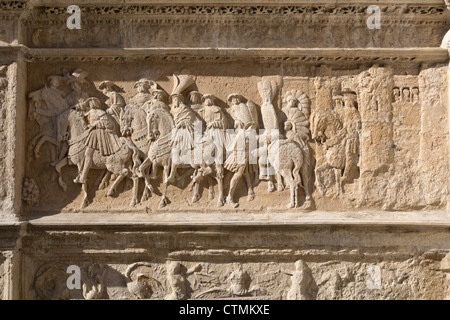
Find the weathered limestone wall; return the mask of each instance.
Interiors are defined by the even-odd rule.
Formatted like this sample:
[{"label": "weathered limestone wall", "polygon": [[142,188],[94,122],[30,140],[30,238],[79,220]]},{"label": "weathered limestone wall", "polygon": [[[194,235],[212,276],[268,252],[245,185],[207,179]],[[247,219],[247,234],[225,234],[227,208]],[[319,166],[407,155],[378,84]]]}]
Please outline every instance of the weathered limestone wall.
[{"label": "weathered limestone wall", "polygon": [[[67,6],[74,4],[64,0],[0,1],[0,217],[0,299],[199,299],[240,298],[294,299],[449,299],[450,246],[449,241],[449,46],[443,40],[450,27],[450,4],[444,0],[376,2],[381,14],[380,29],[367,28],[369,1],[304,1],[293,3],[282,0],[220,1],[109,1],[98,4],[85,0],[76,1],[81,10],[81,30],[67,28]],[[202,146],[225,140],[241,153],[238,140],[224,129],[279,129],[280,176],[262,174],[264,165],[277,161],[258,152],[259,164],[198,163],[176,168],[171,160],[160,160],[181,145],[167,139],[176,127],[194,131],[194,120],[200,120],[207,135]],[[68,267],[80,267],[81,287],[75,290],[67,287]],[[275,137],[258,136],[259,142],[270,142],[269,151],[276,143]],[[249,162],[252,152],[243,153]]]}]

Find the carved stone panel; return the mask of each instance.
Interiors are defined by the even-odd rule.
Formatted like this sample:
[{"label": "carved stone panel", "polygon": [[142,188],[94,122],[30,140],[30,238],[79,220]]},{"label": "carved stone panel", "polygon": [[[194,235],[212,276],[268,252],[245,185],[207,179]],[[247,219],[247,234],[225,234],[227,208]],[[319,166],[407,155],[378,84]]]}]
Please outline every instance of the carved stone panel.
[{"label": "carved stone panel", "polygon": [[[167,300],[220,299],[311,300],[322,299],[449,299],[449,122],[449,3],[441,0],[388,1],[372,4],[365,0],[360,2],[259,0],[194,3],[188,0],[146,1],[80,1],[81,28],[68,28],[68,0],[0,1],[0,244],[0,299],[163,299]],[[370,25],[372,8],[378,25]]]}]

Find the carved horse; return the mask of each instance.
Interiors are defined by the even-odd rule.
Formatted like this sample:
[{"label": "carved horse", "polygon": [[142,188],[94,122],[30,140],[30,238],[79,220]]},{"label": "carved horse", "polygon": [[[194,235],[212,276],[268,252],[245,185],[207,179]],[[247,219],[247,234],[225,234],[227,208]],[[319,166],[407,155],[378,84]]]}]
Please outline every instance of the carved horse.
[{"label": "carved horse", "polygon": [[[139,150],[129,141],[123,137],[118,140],[122,143],[120,150],[115,154],[107,156],[102,156],[98,150],[94,151],[92,169],[105,169],[118,176],[108,191],[107,196],[112,196],[116,191],[118,184],[126,177],[132,178],[134,182],[134,187],[133,198],[130,205],[133,206],[137,203],[137,196],[138,188],[137,177],[134,173],[134,169],[142,162],[139,159]],[[57,126],[58,134],[68,132],[68,155],[56,164],[55,168],[59,175],[58,181],[63,190],[66,191],[67,187],[62,178],[61,170],[64,166],[71,165],[77,165],[79,171],[81,170],[85,157],[85,151],[86,149],[85,140],[88,136],[89,132],[83,128],[83,120],[79,112],[73,109],[69,109],[58,117]],[[87,186],[85,182],[82,186],[84,193],[83,201],[81,207],[82,208],[86,207],[89,203]]]},{"label": "carved horse", "polygon": [[[28,116],[29,120],[35,120],[38,124],[40,132],[35,136],[31,140],[28,147],[30,152],[33,152],[36,159],[40,159],[40,149],[44,143],[48,142],[56,147],[56,152],[59,153],[60,149],[63,145],[57,134],[57,129],[55,125],[55,121],[58,115],[68,109],[69,106],[65,99],[57,95],[46,87],[45,88],[35,91],[29,94],[29,105]],[[50,149],[52,162],[58,159],[58,154],[55,154],[55,149]]]},{"label": "carved horse", "polygon": [[[275,170],[277,175],[281,176],[290,188],[290,201],[287,208],[294,208],[299,206],[298,190],[301,186],[304,190],[308,190],[302,185],[301,169],[304,164],[304,155],[301,147],[295,140],[289,139],[277,140],[279,139],[273,141],[269,146],[264,146],[254,151],[254,154],[264,154],[270,164]],[[310,201],[311,196],[305,192],[305,201]]]},{"label": "carved horse", "polygon": [[[148,153],[151,141],[148,136],[147,115],[144,109],[136,104],[131,104],[127,105],[121,115],[120,122],[120,131],[123,136],[128,138],[138,148],[139,152],[139,156],[142,161],[146,158]],[[148,188],[146,187],[142,196],[141,201],[147,200],[150,195],[150,191],[153,191],[153,188],[151,184],[148,184]]]},{"label": "carved horse", "polygon": [[312,139],[324,147],[325,154],[322,159],[324,161],[315,169],[316,177],[316,184],[319,191],[322,195],[326,195],[326,187],[321,178],[324,171],[331,169],[335,170],[334,171],[337,190],[337,196],[343,193],[341,177],[346,161],[345,149],[346,137],[346,131],[342,124],[331,109],[321,109],[316,111],[311,115]]},{"label": "carved horse", "polygon": [[[166,195],[168,186],[170,183],[169,178],[170,174],[175,175],[173,171],[177,168],[193,168],[199,171],[199,166],[194,164],[193,157],[193,150],[186,151],[191,155],[191,160],[189,164],[181,164],[173,165],[172,152],[172,145],[173,131],[175,127],[174,121],[172,116],[166,109],[157,109],[150,111],[147,115],[148,137],[151,142],[147,156],[141,165],[138,170],[138,174],[146,179],[146,188],[152,189],[150,181],[158,178],[158,168],[163,167],[164,171],[164,176],[163,180],[164,186],[162,198],[158,207],[162,208],[168,204],[168,200]],[[193,203],[199,200],[199,183],[195,182],[190,188],[194,190],[193,199]],[[198,174],[194,171],[193,178]],[[149,174],[144,173],[148,168]]]}]

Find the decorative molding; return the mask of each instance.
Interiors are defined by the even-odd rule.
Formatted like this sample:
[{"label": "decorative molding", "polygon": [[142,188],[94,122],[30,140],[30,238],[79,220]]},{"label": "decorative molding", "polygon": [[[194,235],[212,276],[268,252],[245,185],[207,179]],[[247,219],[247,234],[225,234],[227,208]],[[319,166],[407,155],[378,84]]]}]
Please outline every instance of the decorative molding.
[{"label": "decorative molding", "polygon": [[200,49],[172,48],[118,49],[27,49],[23,50],[26,62],[93,62],[97,61],[112,62],[151,61],[176,62],[203,62],[207,61],[218,62],[224,62],[244,60],[251,60],[260,62],[277,63],[290,62],[320,64],[349,63],[396,63],[400,62],[429,63],[447,62],[448,58],[448,53],[445,49],[435,48],[411,49],[295,49],[260,49],[254,48],[242,49],[216,48],[218,49],[204,48]]}]

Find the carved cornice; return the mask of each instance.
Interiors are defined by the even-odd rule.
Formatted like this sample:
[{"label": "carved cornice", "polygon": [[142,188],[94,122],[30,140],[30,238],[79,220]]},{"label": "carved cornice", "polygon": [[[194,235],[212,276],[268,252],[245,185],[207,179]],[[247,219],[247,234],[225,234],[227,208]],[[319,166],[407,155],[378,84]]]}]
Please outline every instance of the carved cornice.
[{"label": "carved cornice", "polygon": [[[130,23],[156,23],[160,24],[169,23],[187,24],[192,23],[254,23],[262,20],[268,24],[267,17],[281,19],[289,23],[313,24],[328,23],[332,20],[336,23],[360,21],[365,23],[367,16],[366,11],[369,5],[339,5],[331,4],[317,5],[313,4],[305,5],[108,5],[110,6],[88,4],[80,7],[84,23],[91,24],[105,23],[112,24],[122,23],[126,21]],[[448,24],[446,7],[443,2],[441,5],[393,4],[380,6],[383,22],[391,24],[422,24],[428,22],[442,24]],[[33,8],[21,22],[25,25],[60,25],[65,23],[68,16],[67,11],[67,6],[42,6]]]},{"label": "carved cornice", "polygon": [[25,48],[24,57],[27,62],[122,62],[145,61],[172,62],[206,62],[255,61],[263,63],[284,63],[335,64],[393,63],[409,62],[418,63],[439,63],[448,61],[448,51],[440,48],[390,49],[270,49],[262,49],[254,48],[244,49],[198,48],[194,49],[178,48],[118,49],[31,49]]}]

